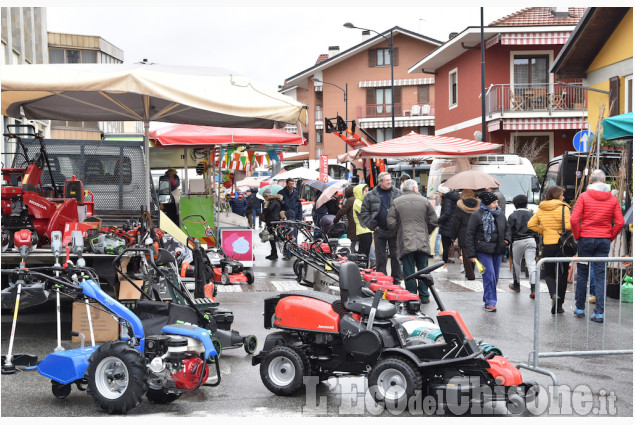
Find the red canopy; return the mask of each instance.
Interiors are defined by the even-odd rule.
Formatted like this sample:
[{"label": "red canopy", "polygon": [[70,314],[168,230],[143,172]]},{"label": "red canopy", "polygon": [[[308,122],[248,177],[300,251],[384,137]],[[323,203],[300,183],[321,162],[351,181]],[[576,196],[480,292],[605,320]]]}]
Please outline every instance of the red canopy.
[{"label": "red canopy", "polygon": [[149,137],[154,142],[154,146],[185,147],[220,145],[253,145],[259,150],[273,149],[285,146],[293,147],[302,145],[303,140],[302,136],[277,129],[230,128],[177,124],[150,131]]},{"label": "red canopy", "polygon": [[405,160],[424,160],[432,157],[455,156],[468,156],[493,153],[500,153],[503,145],[457,138],[428,135],[422,135],[414,133],[410,134],[383,142],[378,143],[369,147],[363,147],[359,149],[356,158],[402,158]]}]

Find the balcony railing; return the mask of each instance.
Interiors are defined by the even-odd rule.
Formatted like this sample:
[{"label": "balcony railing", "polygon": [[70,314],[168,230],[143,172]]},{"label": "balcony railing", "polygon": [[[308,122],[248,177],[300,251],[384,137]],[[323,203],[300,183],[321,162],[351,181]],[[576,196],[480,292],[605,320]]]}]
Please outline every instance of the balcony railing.
[{"label": "balcony railing", "polygon": [[[359,106],[358,116],[370,118],[383,117],[392,117],[392,106],[389,102],[388,104],[368,104]],[[403,104],[399,103],[394,103],[395,112],[395,116],[401,116],[403,112],[402,111]]]},{"label": "balcony railing", "polygon": [[581,111],[587,108],[586,91],[581,87],[575,87],[558,84],[502,84],[491,86],[486,94],[486,108],[489,115],[494,113],[523,112],[536,112],[545,111],[550,114],[555,111]]}]

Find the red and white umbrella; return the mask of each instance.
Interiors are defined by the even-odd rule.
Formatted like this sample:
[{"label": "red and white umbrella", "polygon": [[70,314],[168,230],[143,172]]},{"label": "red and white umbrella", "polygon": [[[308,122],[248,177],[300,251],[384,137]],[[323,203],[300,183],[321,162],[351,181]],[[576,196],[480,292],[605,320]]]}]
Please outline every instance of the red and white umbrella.
[{"label": "red and white umbrella", "polygon": [[406,161],[418,161],[430,159],[437,157],[447,157],[470,156],[482,154],[502,153],[502,145],[465,139],[450,137],[427,135],[422,135],[411,132],[410,134],[383,142],[367,147],[360,148],[355,159],[364,158],[396,158]]}]

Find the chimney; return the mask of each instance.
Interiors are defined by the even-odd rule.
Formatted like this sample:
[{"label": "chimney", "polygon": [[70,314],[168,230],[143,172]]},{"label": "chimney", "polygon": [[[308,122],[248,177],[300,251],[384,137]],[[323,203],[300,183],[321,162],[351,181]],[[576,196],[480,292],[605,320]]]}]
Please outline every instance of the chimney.
[{"label": "chimney", "polygon": [[339,46],[329,46],[328,51],[328,57],[330,58],[339,54],[339,50],[340,50]]},{"label": "chimney", "polygon": [[363,30],[362,33],[362,40],[363,42],[368,40],[370,37],[370,30]]},{"label": "chimney", "polygon": [[453,39],[454,38],[458,35],[458,32],[451,32],[449,35],[449,40]]}]

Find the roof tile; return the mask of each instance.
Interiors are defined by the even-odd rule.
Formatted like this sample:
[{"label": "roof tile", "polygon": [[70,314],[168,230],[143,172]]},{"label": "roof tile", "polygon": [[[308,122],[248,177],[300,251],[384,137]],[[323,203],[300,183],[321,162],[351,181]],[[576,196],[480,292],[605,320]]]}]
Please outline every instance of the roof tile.
[{"label": "roof tile", "polygon": [[533,7],[531,8],[525,8],[490,23],[489,26],[522,26],[555,25],[576,25],[585,12],[586,7],[568,7],[569,16],[564,17],[556,16],[553,12],[556,8],[546,7]]}]

